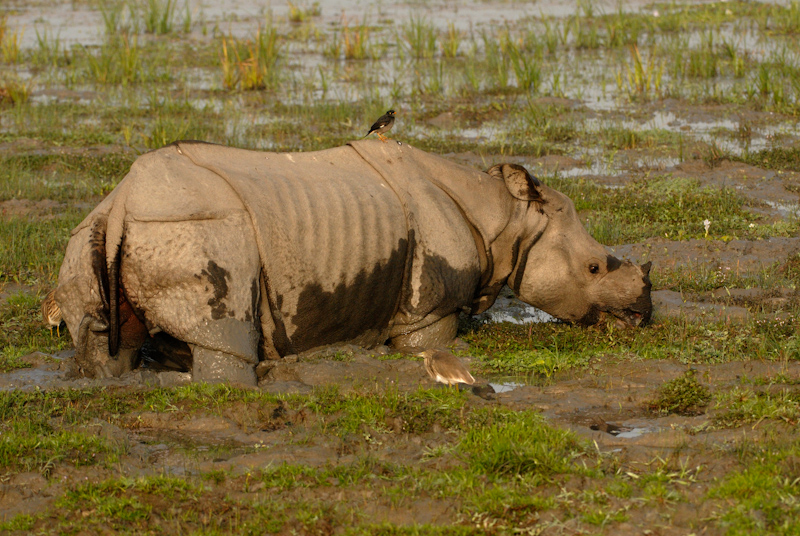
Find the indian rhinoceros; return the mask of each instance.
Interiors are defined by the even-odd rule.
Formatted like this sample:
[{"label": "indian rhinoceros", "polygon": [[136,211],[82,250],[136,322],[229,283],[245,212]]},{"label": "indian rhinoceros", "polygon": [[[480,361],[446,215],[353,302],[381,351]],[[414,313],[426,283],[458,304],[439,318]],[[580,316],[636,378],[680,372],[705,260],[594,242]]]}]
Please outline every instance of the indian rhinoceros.
[{"label": "indian rhinoceros", "polygon": [[491,306],[505,283],[520,299],[564,321],[592,323],[605,311],[634,326],[646,321],[651,313],[649,264],[639,266],[615,259],[585,231],[569,198],[541,183],[518,164],[500,164],[482,172],[399,143],[367,140],[321,151],[302,153],[257,152],[197,142],[178,142],[140,156],[120,184],[73,230],[60,271],[56,297],[76,347],[75,361],[80,373],[92,377],[118,376],[136,366],[138,351],[147,338],[161,332],[189,345],[194,380],[254,383],[256,363],[336,342],[348,342],[368,347],[388,343],[397,347],[438,347],[454,340],[459,312],[479,313]]}]

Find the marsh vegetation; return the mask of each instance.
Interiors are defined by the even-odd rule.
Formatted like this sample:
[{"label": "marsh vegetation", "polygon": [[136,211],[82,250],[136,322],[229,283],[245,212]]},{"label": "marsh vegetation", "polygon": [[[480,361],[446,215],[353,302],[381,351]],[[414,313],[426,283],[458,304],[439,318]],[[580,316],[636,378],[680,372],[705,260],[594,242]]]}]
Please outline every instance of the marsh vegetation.
[{"label": "marsh vegetation", "polygon": [[[581,0],[568,7],[542,2],[413,3],[401,6],[290,2],[267,10],[223,4],[212,8],[190,0],[48,0],[34,5],[17,0],[0,7],[0,377],[31,372],[29,383],[6,380],[0,398],[0,531],[5,533],[258,534],[509,534],[513,533],[794,534],[798,532],[800,381],[798,325],[800,149],[800,6],[799,2],[624,3],[620,5]],[[138,154],[179,139],[195,139],[257,150],[302,151],[333,147],[363,136],[372,122],[390,107],[398,111],[392,138],[482,169],[502,161],[518,162],[572,198],[590,234],[615,252],[639,262],[652,260],[656,308],[653,324],[641,330],[620,330],[611,322],[588,328],[551,323],[531,325],[464,323],[461,334],[474,374],[520,387],[489,400],[427,384],[420,363],[400,354],[377,355],[349,350],[286,365],[283,378],[255,391],[204,385],[151,386],[145,379],[32,387],[38,371],[57,371],[72,346],[68,333],[49,332],[39,320],[39,301],[54,284],[70,231],[121,179]],[[304,371],[309,363],[332,372],[326,383]]]}]

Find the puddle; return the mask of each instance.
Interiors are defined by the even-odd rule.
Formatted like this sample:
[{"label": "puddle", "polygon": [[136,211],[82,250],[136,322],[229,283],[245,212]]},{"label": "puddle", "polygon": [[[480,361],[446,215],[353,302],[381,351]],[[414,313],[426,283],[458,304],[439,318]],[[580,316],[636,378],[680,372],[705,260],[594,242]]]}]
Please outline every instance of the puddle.
[{"label": "puddle", "polygon": [[775,202],[768,200],[764,201],[772,208],[778,211],[781,216],[786,217],[796,217],[800,215],[800,207],[796,204],[788,204]]},{"label": "puddle", "polygon": [[524,385],[523,383],[509,382],[495,383],[489,382],[489,385],[494,389],[495,393],[501,393],[513,391],[515,389]]},{"label": "puddle", "polygon": [[56,370],[49,370],[37,367],[32,368],[20,369],[8,373],[0,374],[0,391],[9,391],[13,390],[28,391],[35,390],[52,384],[63,379],[64,371]]},{"label": "puddle", "polygon": [[631,429],[627,430],[623,427],[621,427],[621,430],[625,430],[612,435],[618,438],[625,438],[630,439],[637,438],[647,433],[651,433],[657,430],[652,428],[639,427],[635,427]]},{"label": "puddle", "polygon": [[525,303],[513,296],[513,292],[507,287],[504,287],[493,306],[483,313],[474,317],[479,320],[498,323],[507,322],[518,324],[552,322],[557,322],[556,318],[549,314]]}]

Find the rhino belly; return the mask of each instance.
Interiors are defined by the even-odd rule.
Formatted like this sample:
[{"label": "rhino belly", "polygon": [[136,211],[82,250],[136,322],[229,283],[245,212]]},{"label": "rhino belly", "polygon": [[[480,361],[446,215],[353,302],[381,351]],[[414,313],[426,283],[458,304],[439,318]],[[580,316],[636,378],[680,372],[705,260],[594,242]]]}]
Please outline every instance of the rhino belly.
[{"label": "rhino belly", "polygon": [[397,309],[405,274],[409,247],[406,215],[394,191],[378,175],[361,168],[346,176],[339,171],[334,175],[294,178],[286,181],[275,179],[269,187],[275,212],[281,215],[263,234],[269,241],[264,260],[271,305],[285,333],[284,345],[276,344],[279,354],[303,351],[318,346],[345,341],[367,346],[381,344],[387,340],[393,316]]}]

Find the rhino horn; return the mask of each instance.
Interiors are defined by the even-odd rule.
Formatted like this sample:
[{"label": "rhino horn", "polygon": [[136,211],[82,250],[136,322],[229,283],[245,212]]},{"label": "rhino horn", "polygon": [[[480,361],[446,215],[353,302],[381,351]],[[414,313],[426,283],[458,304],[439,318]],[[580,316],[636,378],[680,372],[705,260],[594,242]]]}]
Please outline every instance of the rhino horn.
[{"label": "rhino horn", "polygon": [[533,176],[522,166],[515,164],[498,164],[488,169],[486,173],[499,180],[503,180],[510,193],[516,198],[525,201],[542,201],[542,197],[538,188],[541,184],[537,178]]},{"label": "rhino horn", "polygon": [[649,261],[641,265],[641,269],[644,276],[649,276],[650,271],[652,266],[652,263],[653,262]]}]

